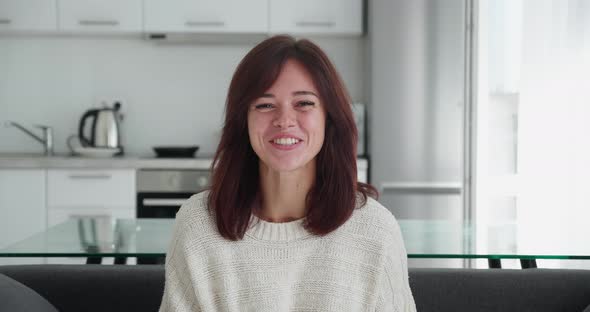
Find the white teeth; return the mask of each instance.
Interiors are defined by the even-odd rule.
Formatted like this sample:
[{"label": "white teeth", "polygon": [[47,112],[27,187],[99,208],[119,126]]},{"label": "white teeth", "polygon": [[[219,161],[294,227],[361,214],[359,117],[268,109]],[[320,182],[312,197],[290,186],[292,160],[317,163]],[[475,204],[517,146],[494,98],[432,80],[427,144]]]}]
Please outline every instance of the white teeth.
[{"label": "white teeth", "polygon": [[276,139],[273,141],[275,144],[284,145],[291,145],[295,144],[299,142],[299,140],[294,138],[278,138],[280,139]]}]

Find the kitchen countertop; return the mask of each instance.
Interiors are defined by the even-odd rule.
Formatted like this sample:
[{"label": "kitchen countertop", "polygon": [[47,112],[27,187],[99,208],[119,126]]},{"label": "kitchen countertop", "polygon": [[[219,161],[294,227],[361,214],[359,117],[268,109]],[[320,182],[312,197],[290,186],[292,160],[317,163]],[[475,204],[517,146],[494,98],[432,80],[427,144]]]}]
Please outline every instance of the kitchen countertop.
[{"label": "kitchen countertop", "polygon": [[0,169],[147,169],[151,168],[158,169],[202,169],[209,170],[212,162],[212,157],[196,158],[162,158],[129,156],[106,158],[95,158],[71,156],[53,156],[49,157],[36,155],[16,154],[0,154]]},{"label": "kitchen countertop", "polygon": [[[185,158],[163,158],[145,157],[129,156],[106,158],[95,158],[59,155],[49,157],[37,154],[22,154],[0,153],[0,169],[151,169],[199,169],[206,170],[210,169],[212,161],[212,157]],[[359,170],[367,169],[368,163],[366,158],[357,158],[357,165]]]}]

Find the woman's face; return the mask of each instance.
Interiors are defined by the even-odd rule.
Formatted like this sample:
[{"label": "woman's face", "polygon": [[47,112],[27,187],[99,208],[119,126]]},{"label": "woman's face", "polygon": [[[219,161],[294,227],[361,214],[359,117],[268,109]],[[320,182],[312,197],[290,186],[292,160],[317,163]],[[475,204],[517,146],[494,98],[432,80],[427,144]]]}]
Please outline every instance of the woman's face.
[{"label": "woman's face", "polygon": [[315,159],[323,144],[324,140],[326,113],[318,92],[308,71],[298,61],[288,60],[284,65],[276,81],[260,98],[254,100],[250,105],[248,113],[248,124],[249,138],[253,149],[263,164],[273,170],[280,172],[288,172],[303,168]]}]

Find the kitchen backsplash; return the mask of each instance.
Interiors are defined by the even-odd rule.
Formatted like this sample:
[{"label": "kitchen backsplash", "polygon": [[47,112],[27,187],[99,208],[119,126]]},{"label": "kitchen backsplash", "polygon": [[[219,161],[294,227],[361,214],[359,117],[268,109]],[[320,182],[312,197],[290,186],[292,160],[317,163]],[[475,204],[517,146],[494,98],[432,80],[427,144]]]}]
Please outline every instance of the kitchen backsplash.
[{"label": "kitchen backsplash", "polygon": [[[151,156],[153,145],[201,145],[200,155],[214,153],[222,123],[225,97],[231,76],[239,61],[254,44],[225,43],[221,44],[183,43],[160,43],[134,38],[37,37],[23,36],[19,37],[0,37],[0,152],[42,152],[42,145],[16,129],[2,126],[6,120],[21,122],[25,125],[44,124],[54,127],[55,153],[67,153],[66,140],[69,135],[77,133],[78,121],[85,110],[99,105],[101,101],[121,101],[124,118],[122,125],[122,141],[128,155]],[[368,93],[365,81],[367,64],[365,38],[313,38],[331,57],[342,76],[354,101],[364,102]]]}]

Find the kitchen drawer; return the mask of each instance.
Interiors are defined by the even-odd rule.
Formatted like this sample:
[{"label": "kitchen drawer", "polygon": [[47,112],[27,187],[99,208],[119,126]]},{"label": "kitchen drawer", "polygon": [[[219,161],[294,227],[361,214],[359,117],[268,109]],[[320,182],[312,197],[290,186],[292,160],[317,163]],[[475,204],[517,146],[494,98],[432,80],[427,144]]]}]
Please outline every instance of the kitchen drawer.
[{"label": "kitchen drawer", "polygon": [[130,169],[118,170],[92,170],[83,169],[79,170],[48,170],[47,197],[48,207],[69,207],[73,206],[84,207],[111,207],[115,206],[127,208],[135,208],[135,202],[136,193],[135,182],[135,170]]},{"label": "kitchen drawer", "polygon": [[60,30],[85,33],[138,33],[142,31],[142,0],[59,0],[59,26]]},{"label": "kitchen drawer", "polygon": [[56,0],[0,0],[0,33],[19,31],[57,31],[57,25]]}]

